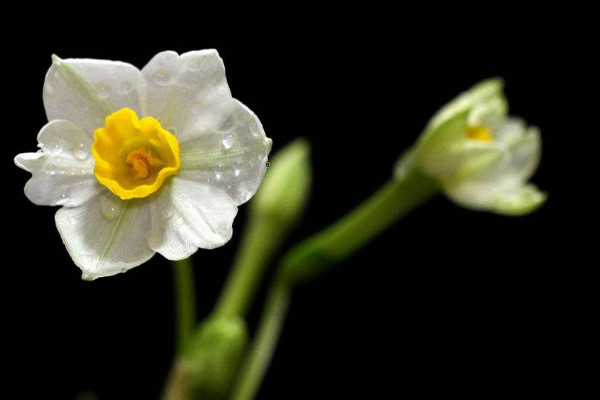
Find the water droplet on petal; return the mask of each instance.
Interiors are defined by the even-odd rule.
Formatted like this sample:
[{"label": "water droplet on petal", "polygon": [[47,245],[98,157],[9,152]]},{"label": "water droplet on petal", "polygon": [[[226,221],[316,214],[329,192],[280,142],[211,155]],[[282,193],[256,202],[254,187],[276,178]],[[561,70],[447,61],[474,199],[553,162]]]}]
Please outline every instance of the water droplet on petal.
[{"label": "water droplet on petal", "polygon": [[180,216],[176,218],[175,223],[178,225],[183,225],[184,223],[184,219]]},{"label": "water droplet on petal", "polygon": [[235,127],[236,125],[236,121],[234,116],[232,115],[230,115],[223,123],[221,127],[221,130],[225,131],[229,131]]},{"label": "water droplet on petal", "polygon": [[58,205],[62,205],[68,202],[69,199],[68,196],[64,193],[60,195],[58,201],[55,203]]},{"label": "water droplet on petal", "polygon": [[127,270],[128,269],[124,267],[120,269],[121,274],[122,273],[125,273]]},{"label": "water droplet on petal", "polygon": [[85,144],[81,143],[79,144],[74,145],[72,150],[75,157],[79,160],[84,160],[88,158],[89,157],[89,153],[87,148]]},{"label": "water droplet on petal", "polygon": [[61,145],[57,143],[56,143],[49,148],[49,153],[52,155],[56,156],[61,154],[63,150]]},{"label": "water droplet on petal", "polygon": [[166,68],[159,68],[154,72],[153,77],[154,83],[160,86],[164,86],[168,84],[169,82],[169,73]]},{"label": "water droplet on petal", "polygon": [[199,71],[201,68],[202,70],[203,62],[203,58],[201,57],[196,57],[189,61],[187,64],[188,69],[192,71]]},{"label": "water droplet on petal", "polygon": [[120,88],[121,93],[123,94],[127,94],[131,92],[133,88],[133,84],[130,82],[126,82],[128,81],[121,83]]},{"label": "water droplet on petal", "polygon": [[120,199],[104,196],[100,198],[100,203],[101,211],[104,217],[110,220],[114,219],[121,213],[122,207],[119,203]]},{"label": "water droplet on petal", "polygon": [[233,145],[233,137],[232,135],[228,135],[223,139],[222,143],[223,147],[227,150],[231,149],[231,148]]},{"label": "water droplet on petal", "polygon": [[167,219],[171,218],[174,214],[174,211],[172,207],[168,206],[165,206],[163,210],[163,218]]},{"label": "water droplet on petal", "polygon": [[107,99],[109,96],[110,92],[109,88],[105,85],[103,84],[101,84],[97,86],[97,96],[101,99]]},{"label": "water droplet on petal", "polygon": [[222,173],[219,171],[215,171],[215,178],[218,182],[222,177]]},{"label": "water droplet on petal", "polygon": [[241,173],[241,170],[239,168],[235,168],[234,166],[234,175],[237,177],[239,177]]},{"label": "water droplet on petal", "polygon": [[265,165],[266,165],[266,168],[269,168],[270,167],[270,163],[268,160]]},{"label": "water droplet on petal", "polygon": [[56,167],[54,164],[50,163],[48,164],[47,164],[45,168],[45,172],[50,175],[55,175],[56,173]]}]

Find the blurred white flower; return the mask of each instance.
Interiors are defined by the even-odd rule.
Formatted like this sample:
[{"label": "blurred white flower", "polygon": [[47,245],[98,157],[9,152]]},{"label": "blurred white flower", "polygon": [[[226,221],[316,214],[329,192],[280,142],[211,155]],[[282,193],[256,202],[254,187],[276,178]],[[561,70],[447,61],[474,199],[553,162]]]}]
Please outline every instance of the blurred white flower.
[{"label": "blurred white flower", "polygon": [[181,54],[170,51],[158,53],[141,71],[129,64],[103,60],[54,58],[45,80],[43,98],[49,123],[43,127],[38,137],[40,150],[36,153],[23,153],[15,158],[15,164],[33,174],[25,187],[26,196],[35,204],[64,206],[56,213],[56,225],[74,262],[83,272],[83,279],[93,279],[126,271],[148,260],[157,252],[172,260],[187,258],[199,248],[214,248],[225,244],[231,238],[233,221],[239,205],[250,199],[256,191],[263,177],[271,145],[257,117],[247,108],[232,97],[226,80],[223,62],[214,49]]},{"label": "blurred white flower", "polygon": [[478,84],[443,107],[431,120],[413,149],[400,159],[396,167],[396,176],[402,175],[409,165],[416,165],[426,174],[439,180],[446,195],[458,204],[471,209],[490,211],[507,215],[522,215],[537,209],[547,197],[528,181],[536,170],[540,160],[541,144],[540,134],[537,128],[527,126],[525,122],[517,118],[507,116],[507,103],[502,91],[503,83],[500,79],[489,79]]}]

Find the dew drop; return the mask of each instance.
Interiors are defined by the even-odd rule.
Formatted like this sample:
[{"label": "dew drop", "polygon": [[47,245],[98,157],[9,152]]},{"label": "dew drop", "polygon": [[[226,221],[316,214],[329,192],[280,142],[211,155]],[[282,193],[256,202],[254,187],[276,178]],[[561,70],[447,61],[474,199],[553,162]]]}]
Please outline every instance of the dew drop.
[{"label": "dew drop", "polygon": [[237,177],[239,177],[241,173],[241,170],[238,168],[234,168],[234,175]]},{"label": "dew drop", "polygon": [[87,149],[85,144],[81,143],[79,144],[74,145],[72,150],[75,157],[79,160],[84,160],[88,158],[89,157],[89,153]]},{"label": "dew drop", "polygon": [[169,74],[166,68],[159,68],[154,72],[153,77],[154,82],[158,85],[161,86],[167,85],[169,82]]},{"label": "dew drop", "polygon": [[223,147],[227,150],[231,149],[231,148],[233,145],[233,139],[232,135],[228,135],[223,139],[222,143]]},{"label": "dew drop", "polygon": [[100,198],[100,205],[101,211],[104,217],[110,220],[114,219],[120,214],[121,210],[121,206],[117,202],[117,200],[105,196]]},{"label": "dew drop", "polygon": [[172,217],[174,215],[174,211],[172,207],[168,206],[165,206],[163,210],[163,217],[164,219],[168,219]]},{"label": "dew drop", "polygon": [[183,225],[184,223],[184,219],[181,217],[177,217],[175,221],[176,224],[179,225]]},{"label": "dew drop", "polygon": [[56,173],[56,167],[54,164],[50,163],[48,164],[47,164],[45,168],[45,172],[50,175],[55,175]]},{"label": "dew drop", "polygon": [[224,121],[221,127],[221,130],[225,131],[229,131],[235,127],[236,123],[235,117],[232,115],[231,115]]},{"label": "dew drop", "polygon": [[61,154],[63,150],[60,144],[56,143],[50,147],[49,152],[52,155],[57,156]]},{"label": "dew drop", "polygon": [[217,181],[221,180],[222,176],[222,173],[219,171],[215,171],[215,177]]},{"label": "dew drop", "polygon": [[63,205],[68,202],[69,199],[68,196],[64,193],[60,195],[58,201],[57,200],[57,205]]},{"label": "dew drop", "polygon": [[198,71],[203,68],[201,67],[203,66],[202,57],[196,57],[189,61],[187,64],[188,69],[192,71]]},{"label": "dew drop", "polygon": [[105,85],[102,84],[97,87],[97,96],[101,99],[106,99],[108,98],[110,93],[109,88]]},{"label": "dew drop", "polygon": [[266,168],[269,168],[271,164],[270,163],[268,160],[265,165],[266,165]]},{"label": "dew drop", "polygon": [[122,273],[124,273],[128,270],[124,267],[120,269],[121,274]]},{"label": "dew drop", "polygon": [[120,90],[122,94],[127,94],[131,92],[133,88],[133,84],[131,82],[125,81],[127,82],[122,82],[120,86]]}]

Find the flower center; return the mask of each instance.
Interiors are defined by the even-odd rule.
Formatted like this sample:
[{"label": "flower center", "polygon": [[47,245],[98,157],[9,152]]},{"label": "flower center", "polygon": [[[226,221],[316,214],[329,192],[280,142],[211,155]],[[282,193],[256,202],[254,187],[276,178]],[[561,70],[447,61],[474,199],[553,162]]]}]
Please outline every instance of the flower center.
[{"label": "flower center", "polygon": [[105,126],[95,131],[92,151],[95,161],[94,173],[98,181],[123,200],[146,197],[157,191],[168,177],[177,173],[180,167],[180,153],[178,141],[171,133],[162,128],[158,120],[150,117],[145,117],[140,120],[134,111],[126,107],[106,117]]},{"label": "flower center", "polygon": [[470,139],[485,142],[490,142],[494,139],[491,133],[485,126],[467,126],[466,136]]}]

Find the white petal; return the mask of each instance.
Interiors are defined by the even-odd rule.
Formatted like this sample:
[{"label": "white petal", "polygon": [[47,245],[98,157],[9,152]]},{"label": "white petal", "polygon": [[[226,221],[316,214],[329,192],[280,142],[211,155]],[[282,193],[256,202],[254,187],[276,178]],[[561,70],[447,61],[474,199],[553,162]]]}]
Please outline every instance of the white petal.
[{"label": "white petal", "polygon": [[515,175],[523,181],[528,180],[534,173],[539,165],[541,158],[541,135],[537,128],[529,128],[519,139],[514,141],[510,146],[511,162],[511,169],[510,173]]},{"label": "white petal", "polygon": [[547,197],[545,193],[539,191],[535,185],[529,184],[520,187],[516,190],[507,191],[499,193],[494,200],[494,208],[491,210],[499,214],[516,216],[528,214],[541,206],[545,201]]},{"label": "white petal", "polygon": [[134,200],[123,201],[108,191],[105,191],[80,207],[72,208],[62,208],[57,212],[55,217],[57,228],[68,251],[74,262],[82,271],[82,278],[90,280],[123,272],[141,264],[151,258],[156,253],[149,248],[145,238],[146,233],[150,230],[150,211],[148,205],[142,201]]},{"label": "white petal", "polygon": [[525,121],[519,118],[512,117],[508,117],[503,119],[501,123],[494,127],[490,127],[489,124],[485,124],[492,130],[493,139],[509,146],[520,140],[523,136],[527,130],[527,127]]},{"label": "white petal", "polygon": [[237,208],[232,199],[219,189],[203,184],[188,181],[177,176],[173,178],[164,185],[160,194],[153,200],[151,205],[152,227],[147,237],[150,248],[158,252],[168,259],[175,260],[187,258],[199,248],[212,249],[223,245],[232,237],[232,224],[237,212]]},{"label": "white petal", "polygon": [[[462,93],[440,109],[429,122],[426,128],[426,134],[429,134],[431,130],[437,129],[439,125],[456,116],[471,109],[474,105],[483,104],[491,102],[497,105],[504,101],[504,97],[502,91],[504,85],[502,80],[497,78],[491,78],[480,82],[468,90]],[[499,102],[493,99],[499,99]]]},{"label": "white petal", "polygon": [[15,162],[18,167],[32,173],[32,177],[25,186],[25,194],[34,203],[38,205],[63,205],[68,207],[79,206],[100,192],[102,188],[93,175],[94,161],[90,154],[91,140],[90,136],[85,134],[81,128],[70,121],[54,120],[44,126],[37,137],[41,150],[36,153],[26,153],[20,154],[15,158]]},{"label": "white petal", "polygon": [[181,145],[181,158],[182,164],[179,176],[183,178],[217,187],[225,192],[239,205],[247,201],[253,196],[261,182],[266,169],[266,165],[272,142],[267,138],[259,120],[250,110],[235,99],[233,105],[223,123],[214,129],[204,131],[194,139],[187,141]]},{"label": "white petal", "polygon": [[104,60],[82,59],[71,59],[61,60],[54,56],[54,61],[46,76],[43,94],[45,109],[49,120],[60,119],[69,120],[75,123],[91,136],[95,129],[104,126],[106,116],[122,108],[127,107],[139,113],[139,102],[136,86],[139,80],[140,72],[136,67],[126,63]]},{"label": "white petal", "polygon": [[495,211],[506,214],[524,214],[534,209],[543,202],[545,196],[534,194],[539,191],[530,189],[534,185],[526,185],[526,181],[530,178],[539,163],[540,153],[540,142],[539,135],[534,128],[512,146],[507,148],[504,145],[503,157],[494,159],[492,158],[470,159],[468,165],[463,166],[462,170],[450,179],[444,181],[444,187],[448,196],[457,203],[468,208],[493,211],[497,209],[509,210],[513,209],[516,211]]},{"label": "white petal", "polygon": [[179,141],[183,142],[203,131],[215,129],[227,118],[229,109],[232,105],[232,97],[225,76],[225,71],[223,63],[216,50],[204,50],[190,52],[180,55],[171,51],[162,52],[158,54],[142,69],[142,78],[139,84],[143,115],[159,118],[163,127],[178,137]]}]

